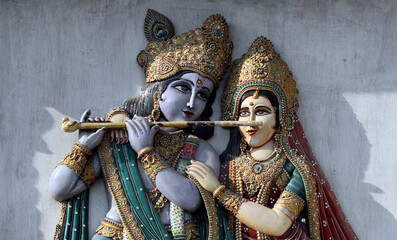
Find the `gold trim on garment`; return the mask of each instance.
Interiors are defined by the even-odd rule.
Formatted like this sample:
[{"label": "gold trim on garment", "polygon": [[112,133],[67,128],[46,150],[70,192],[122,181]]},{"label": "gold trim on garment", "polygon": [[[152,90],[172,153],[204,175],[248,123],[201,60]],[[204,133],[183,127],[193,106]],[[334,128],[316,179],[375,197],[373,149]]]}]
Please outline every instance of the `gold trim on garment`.
[{"label": "gold trim on garment", "polygon": [[113,221],[109,219],[106,218],[101,221],[101,225],[97,228],[96,232],[100,235],[102,235],[106,237],[111,238],[114,240],[123,240],[123,225],[119,223]]},{"label": "gold trim on garment", "polygon": [[302,178],[305,187],[306,199],[308,215],[309,223],[308,223],[310,234],[311,239],[316,240],[321,240],[320,226],[320,222],[319,203],[318,198],[319,194],[317,194],[316,181],[312,175],[312,171],[310,167],[304,160],[305,156],[298,156],[295,151],[292,150],[288,142],[288,135],[293,133],[288,131],[284,131],[278,136],[281,138],[275,139],[280,142],[284,153],[286,153],[289,160],[299,172]]},{"label": "gold trim on garment", "polygon": [[109,134],[105,134],[104,138],[99,148],[99,157],[104,175],[106,181],[111,191],[112,196],[116,204],[124,227],[130,239],[145,240],[145,236],[142,234],[141,230],[138,225],[133,214],[129,208],[127,204],[127,197],[121,188],[121,183],[119,177],[116,173],[116,168],[113,162],[115,161],[112,156],[112,152],[110,146],[109,138]]}]

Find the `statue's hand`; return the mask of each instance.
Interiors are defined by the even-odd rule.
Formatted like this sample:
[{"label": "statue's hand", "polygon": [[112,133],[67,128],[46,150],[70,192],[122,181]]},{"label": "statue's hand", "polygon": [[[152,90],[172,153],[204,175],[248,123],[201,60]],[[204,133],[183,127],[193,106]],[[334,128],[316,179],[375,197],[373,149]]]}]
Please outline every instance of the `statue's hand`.
[{"label": "statue's hand", "polygon": [[142,117],[138,116],[133,116],[135,117],[131,120],[126,121],[126,125],[128,134],[128,138],[131,146],[134,150],[134,151],[138,152],[145,147],[150,147],[152,146],[155,133],[157,132],[159,128],[158,126],[153,126],[151,129],[146,119]]},{"label": "statue's hand", "polygon": [[212,168],[205,164],[201,162],[192,160],[191,165],[187,167],[187,169],[186,173],[197,180],[203,188],[212,193],[220,184],[220,183],[216,175],[212,169]]},{"label": "statue's hand", "polygon": [[[91,150],[92,150],[98,146],[101,142],[105,133],[107,130],[106,128],[102,128],[97,130],[97,131],[93,133],[90,131],[79,131],[79,138],[78,142],[86,147]],[[82,115],[80,119],[80,122],[98,122],[105,121],[104,118],[89,118],[91,111],[92,110],[88,109]]]},{"label": "statue's hand", "polygon": [[[110,132],[110,142],[115,141],[115,143],[120,144],[124,144],[128,142],[128,136],[127,131],[124,127],[123,129],[111,129]],[[128,115],[124,112],[115,112],[117,113],[113,113],[109,118],[108,116],[107,120],[113,123],[118,123],[125,122],[129,120]]]},{"label": "statue's hand", "polygon": [[91,150],[92,150],[97,147],[98,147],[102,140],[104,135],[107,130],[107,128],[103,127],[100,129],[99,129],[95,132],[87,136],[83,136],[77,141],[81,144],[87,148]]}]

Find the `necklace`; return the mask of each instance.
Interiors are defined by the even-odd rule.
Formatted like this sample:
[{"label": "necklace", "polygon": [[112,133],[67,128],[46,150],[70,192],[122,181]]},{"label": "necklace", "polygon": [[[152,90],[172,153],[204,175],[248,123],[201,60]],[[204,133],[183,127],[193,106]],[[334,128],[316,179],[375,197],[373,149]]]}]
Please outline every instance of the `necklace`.
[{"label": "necklace", "polygon": [[252,196],[257,193],[260,187],[274,180],[274,179],[282,169],[286,161],[286,157],[275,151],[266,159],[259,161],[254,159],[250,153],[244,154],[240,156],[237,160],[237,170],[244,184],[246,185],[247,189],[246,189],[250,196]]}]

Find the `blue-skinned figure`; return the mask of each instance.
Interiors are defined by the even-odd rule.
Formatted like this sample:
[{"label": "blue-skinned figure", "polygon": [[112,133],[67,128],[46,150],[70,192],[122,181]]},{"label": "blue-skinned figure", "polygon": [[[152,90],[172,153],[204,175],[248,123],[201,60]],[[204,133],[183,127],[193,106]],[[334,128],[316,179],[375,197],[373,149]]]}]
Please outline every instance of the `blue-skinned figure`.
[{"label": "blue-skinned figure", "polygon": [[[140,95],[125,100],[122,107],[112,109],[107,116],[107,121],[117,122],[126,121],[127,136],[121,131],[111,131],[103,128],[91,134],[80,138],[55,169],[50,179],[50,191],[56,200],[63,202],[63,212],[57,228],[56,239],[87,239],[87,202],[89,186],[93,184],[98,177],[104,177],[110,206],[109,210],[98,229],[94,239],[222,239],[218,230],[220,223],[213,198],[195,182],[187,177],[184,169],[194,161],[204,162],[218,175],[220,166],[218,154],[205,140],[212,136],[214,129],[184,129],[149,126],[150,121],[185,121],[208,120],[212,113],[211,106],[215,98],[215,93],[230,62],[232,45],[228,38],[228,25],[221,15],[213,15],[205,20],[202,27],[164,41],[164,28],[156,32],[161,41],[151,41],[138,56],[138,62],[145,71],[147,84],[142,87]],[[80,120],[85,121],[89,115],[87,111]]]}]

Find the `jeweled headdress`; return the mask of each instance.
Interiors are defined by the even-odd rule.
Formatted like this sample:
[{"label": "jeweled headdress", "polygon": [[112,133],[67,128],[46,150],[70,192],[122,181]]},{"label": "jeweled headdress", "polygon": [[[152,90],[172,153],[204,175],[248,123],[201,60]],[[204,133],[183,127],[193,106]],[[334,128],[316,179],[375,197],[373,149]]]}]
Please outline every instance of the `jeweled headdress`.
[{"label": "jeweled headdress", "polygon": [[198,73],[204,77],[208,78],[213,81],[214,85],[218,87],[223,75],[231,62],[232,43],[229,39],[229,30],[225,19],[218,13],[207,18],[203,24],[202,28],[198,28],[174,37],[166,41],[155,42],[151,42],[147,45],[145,50],[141,51],[138,57],[138,63],[145,69],[146,81],[149,82],[161,81],[171,77],[181,70],[190,70]]},{"label": "jeweled headdress", "polygon": [[222,100],[222,120],[237,120],[240,101],[244,93],[250,90],[268,90],[274,93],[278,99],[280,105],[279,118],[281,127],[292,131],[298,108],[298,96],[299,92],[296,87],[296,83],[293,79],[293,74],[288,68],[287,64],[281,59],[279,54],[277,54],[271,42],[262,36],[254,41],[247,53],[242,56],[242,58],[234,61],[232,66],[232,70],[228,77]]}]

